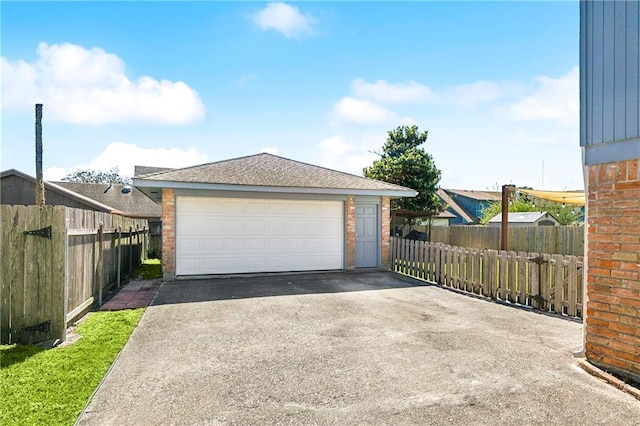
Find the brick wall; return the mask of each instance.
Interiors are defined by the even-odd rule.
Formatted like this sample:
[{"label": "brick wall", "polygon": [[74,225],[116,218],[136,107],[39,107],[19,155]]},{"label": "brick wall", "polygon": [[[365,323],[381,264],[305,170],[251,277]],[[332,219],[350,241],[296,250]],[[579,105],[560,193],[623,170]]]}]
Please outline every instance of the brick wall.
[{"label": "brick wall", "polygon": [[389,269],[390,265],[390,247],[391,243],[390,230],[390,197],[381,197],[381,267]]},{"label": "brick wall", "polygon": [[175,191],[170,189],[163,189],[162,196],[162,270],[164,278],[169,278],[175,276]]},{"label": "brick wall", "polygon": [[355,196],[347,196],[346,207],[346,269],[350,270],[355,268],[355,244],[356,240],[355,233],[356,211],[355,210]]},{"label": "brick wall", "polygon": [[585,354],[589,361],[606,369],[640,378],[640,181],[639,159],[588,166],[587,205],[587,307],[585,338]]}]

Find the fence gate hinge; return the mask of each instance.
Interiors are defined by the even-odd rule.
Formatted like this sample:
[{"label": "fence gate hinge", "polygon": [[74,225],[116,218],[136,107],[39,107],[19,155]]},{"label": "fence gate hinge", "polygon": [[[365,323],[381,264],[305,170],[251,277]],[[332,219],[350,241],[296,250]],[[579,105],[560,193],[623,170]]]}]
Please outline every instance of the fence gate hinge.
[{"label": "fence gate hinge", "polygon": [[52,238],[52,228],[53,227],[50,226],[36,230],[28,231],[24,231],[24,235],[32,235],[39,236],[50,239]]},{"label": "fence gate hinge", "polygon": [[49,320],[45,321],[45,322],[31,326],[25,327],[24,326],[23,331],[28,332],[39,332],[50,333],[50,322]]}]

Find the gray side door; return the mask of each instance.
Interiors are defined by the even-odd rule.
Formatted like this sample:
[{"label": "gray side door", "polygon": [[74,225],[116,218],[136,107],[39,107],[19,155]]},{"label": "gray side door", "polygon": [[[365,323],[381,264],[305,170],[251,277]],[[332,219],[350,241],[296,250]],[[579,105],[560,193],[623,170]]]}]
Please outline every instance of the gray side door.
[{"label": "gray side door", "polygon": [[374,267],[378,267],[378,249],[379,245],[378,230],[378,206],[375,204],[370,204],[356,203],[356,227],[355,264],[356,268]]}]

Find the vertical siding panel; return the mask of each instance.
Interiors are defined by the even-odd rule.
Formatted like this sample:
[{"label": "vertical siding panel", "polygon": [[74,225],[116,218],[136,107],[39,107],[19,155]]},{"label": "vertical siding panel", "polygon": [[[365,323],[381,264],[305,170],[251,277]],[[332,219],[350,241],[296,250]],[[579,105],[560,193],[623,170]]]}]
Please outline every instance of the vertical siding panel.
[{"label": "vertical siding panel", "polygon": [[614,87],[614,115],[613,119],[614,131],[614,140],[626,139],[626,116],[625,112],[626,104],[626,31],[626,2],[612,2],[614,7],[614,50],[613,48],[614,60],[613,65],[614,79],[613,83]]},{"label": "vertical siding panel", "polygon": [[591,72],[591,89],[593,96],[590,104],[592,111],[592,123],[591,144],[603,143],[603,131],[602,127],[603,115],[603,70],[604,66],[603,57],[603,19],[602,21],[604,1],[594,1],[592,15],[591,14],[593,28],[590,51],[592,56],[591,61],[592,65]]},{"label": "vertical siding panel", "polygon": [[590,55],[586,47],[591,45],[587,41],[592,32],[590,28],[587,30],[588,26],[587,23],[590,16],[589,11],[591,5],[587,2],[580,2],[580,53],[579,67],[580,77],[580,146],[586,146],[589,138],[587,123],[591,123],[591,118],[587,119],[588,114],[592,108],[587,107],[591,92],[587,93],[586,87],[587,77],[587,66]]},{"label": "vertical siding panel", "polygon": [[626,86],[626,138],[633,138],[640,135],[640,54],[638,47],[640,44],[640,2],[636,1],[626,2],[627,11],[626,32]]},{"label": "vertical siding panel", "polygon": [[615,120],[614,113],[614,108],[615,52],[615,2],[605,2],[603,6],[603,48],[602,52],[603,62],[603,121],[602,125],[603,141],[606,142],[614,140],[614,124]]}]

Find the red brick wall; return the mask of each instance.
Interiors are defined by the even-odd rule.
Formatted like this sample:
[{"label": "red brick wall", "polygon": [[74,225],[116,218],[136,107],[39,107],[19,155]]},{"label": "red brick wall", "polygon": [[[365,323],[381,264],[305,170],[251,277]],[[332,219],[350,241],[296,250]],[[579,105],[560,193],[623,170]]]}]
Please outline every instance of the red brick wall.
[{"label": "red brick wall", "polygon": [[585,342],[585,353],[589,361],[604,368],[640,377],[640,181],[639,159],[588,166],[587,203],[587,302]]},{"label": "red brick wall", "polygon": [[381,267],[386,268],[390,268],[390,246],[391,242],[390,231],[390,197],[381,197],[381,259]]},{"label": "red brick wall", "polygon": [[355,201],[355,196],[347,196],[346,207],[346,269],[355,269],[355,224],[356,220]]},{"label": "red brick wall", "polygon": [[165,278],[167,278],[175,276],[175,191],[170,189],[163,189],[162,196],[162,271]]}]

